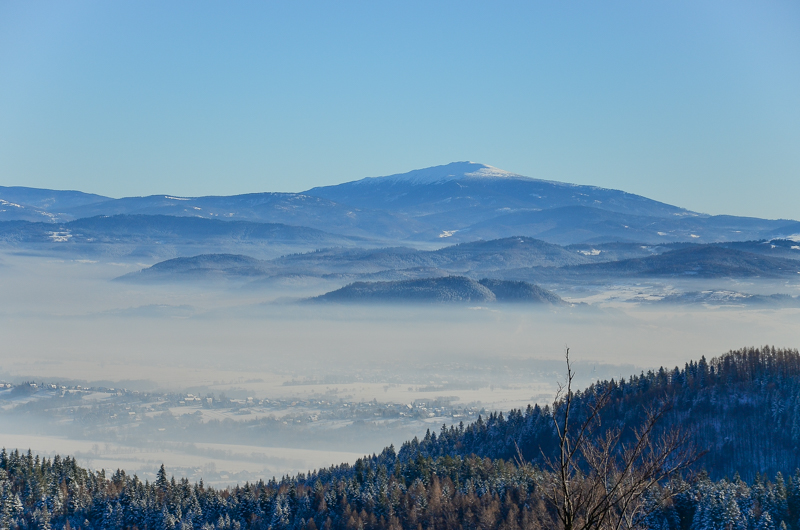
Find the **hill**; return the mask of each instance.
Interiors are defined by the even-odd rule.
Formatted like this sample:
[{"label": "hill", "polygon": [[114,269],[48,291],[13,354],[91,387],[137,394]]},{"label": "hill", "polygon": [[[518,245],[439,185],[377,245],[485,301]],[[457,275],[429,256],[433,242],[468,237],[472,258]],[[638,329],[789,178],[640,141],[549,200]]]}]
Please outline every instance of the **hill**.
[{"label": "hill", "polygon": [[[664,245],[646,245],[639,243],[611,243],[563,247],[527,237],[516,237],[458,244],[431,251],[400,247],[370,249],[338,246],[310,252],[289,254],[259,263],[258,267],[245,269],[223,263],[215,267],[213,278],[258,277],[311,277],[345,281],[395,281],[450,276],[466,276],[470,278],[492,277],[506,280],[563,283],[567,284],[588,281],[608,281],[642,277],[727,278],[793,278],[800,268],[800,260],[777,256],[797,256],[800,251],[781,240],[703,245],[683,243]],[[169,266],[159,266],[125,276],[127,280],[148,281],[161,279],[188,280],[210,277],[197,272],[192,257],[169,261]],[[300,227],[283,227],[264,241],[322,245],[327,242],[354,245],[355,241],[322,234]],[[218,221],[214,228],[228,235],[206,240],[206,249],[215,241],[218,246],[233,240],[240,242],[259,240],[257,229],[266,231],[267,225],[256,225],[252,231],[240,231],[237,224]],[[169,242],[166,229],[158,241]],[[786,302],[773,296],[763,302]],[[52,232],[47,232],[39,238],[52,237]],[[683,298],[687,304],[696,298]],[[0,241],[4,237],[0,222]]]},{"label": "hill", "polygon": [[558,296],[537,286],[522,282],[513,282],[485,279],[478,282],[469,278],[458,276],[382,282],[357,282],[339,289],[311,299],[316,302],[362,303],[369,302],[456,302],[467,303],[518,302],[558,304],[563,302]]},{"label": "hill", "polygon": [[[383,279],[392,280],[468,273],[472,276],[525,265],[552,267],[589,262],[593,259],[557,246],[529,238],[516,237],[492,241],[481,241],[450,246],[433,251],[424,251],[406,247],[394,247],[373,249],[333,247],[310,252],[290,254],[261,263],[257,273],[263,276],[301,275],[305,276],[371,280]],[[179,275],[179,269],[184,268],[188,271],[195,268],[191,258],[171,260],[169,267],[152,267],[144,274],[127,275],[127,279],[149,280],[168,275],[173,279],[200,277],[192,274]],[[221,264],[216,270],[218,276],[241,276],[241,270],[236,267],[227,267]],[[256,275],[256,271],[250,271],[247,276]],[[322,246],[323,240],[315,240]]]},{"label": "hill", "polygon": [[392,269],[405,269],[413,267],[429,267],[464,273],[472,271],[489,271],[526,266],[557,267],[591,262],[590,258],[556,245],[525,237],[513,237],[489,241],[478,241],[449,246],[433,251],[425,251],[404,247],[373,249],[344,249],[336,248],[282,257],[274,261],[275,265],[309,273],[375,272]]},{"label": "hill", "polygon": [[[737,474],[750,481],[759,473],[773,474],[780,472],[788,475],[800,467],[800,368],[800,353],[796,350],[784,350],[766,347],[737,350],[708,361],[704,358],[680,368],[662,368],[625,379],[600,382],[579,394],[577,410],[586,410],[586,402],[594,400],[597,393],[608,388],[612,393],[611,404],[602,412],[601,421],[604,429],[634,425],[643,420],[644,411],[660,400],[672,405],[660,427],[681,426],[691,433],[696,446],[710,450],[697,464],[697,469],[705,469],[714,479]],[[421,455],[434,457],[448,455],[475,455],[492,458],[513,459],[519,449],[527,460],[541,464],[543,456],[555,452],[556,444],[551,408],[530,407],[526,410],[512,410],[506,415],[495,413],[468,426],[443,430],[438,436],[430,433],[423,439],[405,443],[399,453],[399,459],[409,461]]]},{"label": "hill", "polygon": [[116,281],[160,281],[182,279],[221,279],[236,276],[259,276],[265,273],[264,261],[243,255],[225,254],[207,254],[190,257],[183,257],[175,258],[154,264],[153,266],[118,277]]},{"label": "hill", "polygon": [[477,282],[489,289],[495,296],[497,302],[524,302],[545,303],[557,305],[566,303],[561,298],[554,293],[538,286],[526,282],[516,281],[508,281],[492,279],[483,279]]}]

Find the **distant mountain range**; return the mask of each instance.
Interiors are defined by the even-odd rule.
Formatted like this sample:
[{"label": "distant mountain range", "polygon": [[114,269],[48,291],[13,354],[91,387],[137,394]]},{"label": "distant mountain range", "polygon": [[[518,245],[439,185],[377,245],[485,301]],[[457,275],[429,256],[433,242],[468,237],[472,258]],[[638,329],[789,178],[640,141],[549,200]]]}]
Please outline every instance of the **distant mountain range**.
[{"label": "distant mountain range", "polygon": [[482,164],[467,162],[458,162],[397,175],[364,179],[332,186],[314,188],[302,193],[259,193],[231,196],[185,197],[166,195],[114,199],[75,191],[61,191],[14,187],[0,187],[0,221],[36,221],[59,224],[95,216],[126,216],[160,215],[302,226],[341,236],[365,238],[378,242],[406,242],[414,244],[476,241],[518,236],[532,237],[559,245],[618,242],[661,244],[683,241],[704,243],[800,237],[800,222],[728,216],[709,216],[621,191],[528,178]]},{"label": "distant mountain range", "polygon": [[713,245],[695,245],[652,256],[599,263],[570,266],[553,269],[530,267],[507,271],[503,274],[503,278],[533,281],[560,281],[660,277],[731,278],[783,278],[800,279],[800,260],[767,256],[711,244]]},{"label": "distant mountain range", "polygon": [[486,272],[529,265],[552,267],[590,263],[596,258],[567,250],[563,247],[527,237],[512,237],[497,240],[472,242],[448,246],[434,251],[425,251],[404,247],[369,249],[328,249],[316,252],[282,257],[273,262],[278,266],[300,272],[313,274],[319,271],[349,273],[357,272],[362,273],[375,272],[388,269],[404,269],[416,267],[437,268],[459,273],[474,271]]},{"label": "distant mountain range", "polygon": [[713,306],[747,306],[780,307],[800,307],[800,297],[786,294],[755,295],[731,291],[707,290],[709,291],[695,291],[670,295],[656,302],[660,304],[681,304],[686,305],[703,304]]},{"label": "distant mountain range", "polygon": [[76,191],[64,191],[19,187],[0,187],[0,221],[17,220],[55,222],[63,220],[67,217],[60,212],[74,208],[111,200],[107,197]]},{"label": "distant mountain range", "polygon": [[313,228],[273,223],[265,223],[157,215],[114,215],[85,218],[63,223],[16,221],[0,222],[0,242],[17,248],[38,249],[86,255],[104,254],[118,256],[124,255],[154,257],[162,259],[188,253],[196,253],[216,249],[263,251],[265,247],[275,247],[277,255],[300,248],[307,250],[331,246],[345,247],[363,243],[361,239],[327,233]]},{"label": "distant mountain range", "polygon": [[[789,286],[800,282],[800,222],[729,216],[710,216],[621,191],[534,179],[482,164],[461,162],[403,173],[314,188],[302,193],[259,193],[231,196],[188,197],[161,195],[117,199],[75,191],[62,191],[0,186],[0,249],[65,257],[109,257],[152,262],[156,264],[118,279],[130,282],[225,282],[249,287],[295,289],[295,298],[329,290],[320,300],[455,300],[485,303],[496,300],[554,300],[539,285],[565,293],[575,286],[682,279],[779,279]],[[709,303],[730,300],[752,305],[794,305],[795,297],[709,294],[720,286],[695,283],[687,294],[664,288],[665,303]]]},{"label": "distant mountain range", "polygon": [[[800,248],[787,240],[725,244],[696,244],[682,243],[660,246],[621,244],[564,247],[529,238],[516,237],[497,240],[458,244],[431,251],[400,247],[372,249],[354,248],[334,248],[284,256],[270,260],[260,260],[245,255],[225,254],[208,254],[171,259],[123,276],[120,280],[137,282],[203,280],[217,279],[249,282],[271,278],[302,277],[346,282],[431,280],[447,277],[465,277],[474,282],[481,278],[552,285],[654,278],[752,278],[800,280]],[[479,299],[486,292],[470,284],[475,293],[464,297]],[[499,297],[497,290],[484,283],[480,283]],[[509,283],[496,287],[501,290],[513,285]],[[520,282],[515,289],[525,289]]]}]

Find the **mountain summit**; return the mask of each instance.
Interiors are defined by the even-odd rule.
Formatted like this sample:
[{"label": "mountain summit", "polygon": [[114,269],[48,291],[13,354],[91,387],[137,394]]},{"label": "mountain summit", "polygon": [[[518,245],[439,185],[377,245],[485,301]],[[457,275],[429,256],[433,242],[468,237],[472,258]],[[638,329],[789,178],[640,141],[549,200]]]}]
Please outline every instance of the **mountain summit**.
[{"label": "mountain summit", "polygon": [[408,183],[419,185],[440,183],[450,181],[474,178],[514,178],[530,180],[534,179],[513,173],[488,165],[468,161],[466,162],[455,162],[444,165],[415,170],[405,173],[379,177],[369,177],[353,182],[353,184],[369,184],[383,182]]},{"label": "mountain summit", "polygon": [[305,194],[360,208],[387,211],[417,219],[431,226],[431,232],[420,234],[423,239],[435,238],[444,233],[462,232],[476,224],[494,219],[501,224],[505,224],[507,215],[525,216],[560,208],[576,207],[598,209],[629,216],[668,219],[698,216],[694,212],[640,196],[617,190],[531,178],[483,164],[471,162],[456,162],[450,164],[411,171],[407,173],[362,179],[337,185],[313,188]]}]

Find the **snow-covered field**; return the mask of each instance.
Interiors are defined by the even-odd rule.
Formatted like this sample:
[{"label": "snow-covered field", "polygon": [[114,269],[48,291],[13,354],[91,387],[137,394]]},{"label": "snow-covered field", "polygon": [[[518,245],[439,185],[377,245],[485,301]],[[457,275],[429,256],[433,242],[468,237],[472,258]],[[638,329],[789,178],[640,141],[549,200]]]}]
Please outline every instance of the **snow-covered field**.
[{"label": "snow-covered field", "polygon": [[117,470],[124,469],[129,473],[134,473],[143,479],[154,480],[160,465],[164,463],[169,474],[179,477],[186,477],[195,482],[202,478],[206,484],[217,486],[227,486],[298,473],[329,466],[334,463],[353,462],[364,454],[359,453],[300,449],[289,447],[264,447],[244,445],[204,443],[162,443],[157,446],[135,447],[94,440],[79,440],[53,436],[12,434],[4,429],[0,431],[0,447],[25,451],[29,449],[35,454],[43,455],[68,454],[76,457],[80,465],[93,469]]}]

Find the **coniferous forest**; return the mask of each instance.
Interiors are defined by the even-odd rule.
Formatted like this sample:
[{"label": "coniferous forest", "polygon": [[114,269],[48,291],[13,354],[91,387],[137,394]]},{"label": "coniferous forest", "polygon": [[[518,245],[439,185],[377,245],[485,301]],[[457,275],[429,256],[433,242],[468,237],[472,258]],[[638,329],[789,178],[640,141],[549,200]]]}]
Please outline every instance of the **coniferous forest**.
[{"label": "coniferous forest", "polygon": [[[183,530],[361,528],[525,528],[649,528],[677,530],[724,529],[800,529],[800,352],[763,347],[733,351],[717,358],[689,363],[682,369],[651,371],[624,380],[600,382],[580,392],[565,394],[551,406],[494,414],[468,425],[453,426],[406,443],[396,452],[393,446],[351,464],[220,490],[168,476],[163,467],[154,483],[144,482],[119,470],[113,473],[83,469],[70,457],[45,458],[16,451],[0,453],[0,528]],[[625,461],[626,452],[641,439],[641,426],[656,416],[652,439],[660,440],[679,427],[693,453],[679,472],[660,475],[635,495],[635,508],[624,517],[593,519],[578,506],[576,519],[564,519],[557,491],[563,477],[557,464],[568,423],[558,421],[571,409],[573,426],[589,426],[589,447],[605,448],[606,461]],[[570,490],[594,494],[610,485],[616,487],[632,477],[616,470],[582,490],[592,477],[592,452],[577,453],[567,480]],[[647,464],[645,459],[630,459],[633,468]],[[647,449],[657,454],[661,446],[656,442]],[[676,453],[666,452],[665,467]]]}]

